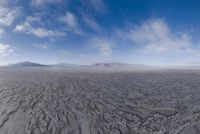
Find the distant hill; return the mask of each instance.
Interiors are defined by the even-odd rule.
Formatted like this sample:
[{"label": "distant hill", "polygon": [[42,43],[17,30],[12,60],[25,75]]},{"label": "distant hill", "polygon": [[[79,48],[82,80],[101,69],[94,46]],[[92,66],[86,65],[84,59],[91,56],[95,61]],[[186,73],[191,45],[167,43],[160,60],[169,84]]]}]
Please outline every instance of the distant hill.
[{"label": "distant hill", "polygon": [[103,67],[145,67],[145,65],[141,64],[134,64],[120,63],[97,63],[90,66]]},{"label": "distant hill", "polygon": [[106,69],[110,70],[111,69],[124,70],[129,69],[127,70],[138,69],[200,69],[200,66],[181,66],[164,66],[166,67],[158,66],[152,66],[141,64],[137,64],[119,63],[115,62],[101,63],[97,63],[89,65],[81,65],[65,63],[52,64],[48,64],[48,65],[36,63],[28,61],[24,61],[26,62],[21,62],[13,64],[10,64],[6,66],[0,66],[0,68],[24,68],[22,67],[28,68],[32,68],[30,67],[36,68],[40,67],[51,68],[57,68],[68,69],[66,68],[73,69]]},{"label": "distant hill", "polygon": [[25,62],[21,62],[13,64],[8,65],[9,67],[13,67],[17,66],[18,67],[23,66],[21,67],[26,66],[35,66],[33,67],[40,66],[46,66],[48,65],[38,64],[40,63],[35,63],[27,61]]},{"label": "distant hill", "polygon": [[106,68],[124,69],[129,68],[135,69],[133,68],[138,69],[143,68],[141,69],[148,67],[148,66],[141,64],[135,64],[119,63],[97,63],[89,65],[78,65],[74,64],[62,63],[46,65],[32,62],[26,61],[25,62],[21,62],[13,64],[11,64],[7,66],[4,67],[13,67],[11,68],[20,67],[39,67],[56,68],[78,68],[82,69],[92,68],[96,69],[95,68],[99,69]]}]

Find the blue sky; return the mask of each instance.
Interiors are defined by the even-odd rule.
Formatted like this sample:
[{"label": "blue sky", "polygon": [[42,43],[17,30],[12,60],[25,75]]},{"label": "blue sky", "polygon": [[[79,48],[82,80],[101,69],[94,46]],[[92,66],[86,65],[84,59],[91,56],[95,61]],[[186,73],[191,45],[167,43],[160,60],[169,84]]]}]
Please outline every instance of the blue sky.
[{"label": "blue sky", "polygon": [[47,64],[61,63],[63,62],[75,64],[90,64],[100,62],[119,62],[154,65],[174,65],[199,64],[200,52],[200,41],[199,37],[200,33],[200,1],[196,0],[26,0],[0,0],[0,65],[24,61],[29,61]]}]

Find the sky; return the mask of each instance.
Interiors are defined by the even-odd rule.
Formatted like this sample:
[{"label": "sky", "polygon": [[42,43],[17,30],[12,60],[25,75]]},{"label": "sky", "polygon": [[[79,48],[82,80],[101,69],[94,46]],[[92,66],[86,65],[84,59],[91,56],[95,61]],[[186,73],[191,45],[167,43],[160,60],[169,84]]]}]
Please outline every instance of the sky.
[{"label": "sky", "polygon": [[0,0],[0,65],[3,65],[25,61],[35,62],[45,64],[67,63],[74,64],[90,64],[102,62],[115,62],[135,64],[158,65],[200,65],[200,24],[200,0]]}]

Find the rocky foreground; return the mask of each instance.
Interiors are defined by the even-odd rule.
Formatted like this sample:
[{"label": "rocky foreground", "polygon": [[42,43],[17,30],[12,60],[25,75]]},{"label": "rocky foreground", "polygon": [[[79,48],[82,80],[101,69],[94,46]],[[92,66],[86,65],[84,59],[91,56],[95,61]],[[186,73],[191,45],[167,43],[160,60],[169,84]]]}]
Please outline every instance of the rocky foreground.
[{"label": "rocky foreground", "polygon": [[104,72],[76,71],[49,69],[0,69],[0,134],[200,134],[200,71],[184,70],[149,71],[115,72]]}]

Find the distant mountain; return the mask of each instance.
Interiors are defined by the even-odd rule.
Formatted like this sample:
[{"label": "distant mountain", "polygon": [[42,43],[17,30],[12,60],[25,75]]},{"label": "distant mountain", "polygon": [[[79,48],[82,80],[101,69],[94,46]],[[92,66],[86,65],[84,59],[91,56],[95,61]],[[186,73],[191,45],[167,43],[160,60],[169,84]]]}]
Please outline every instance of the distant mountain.
[{"label": "distant mountain", "polygon": [[64,63],[54,64],[46,65],[32,62],[26,61],[25,62],[21,62],[13,64],[11,64],[5,67],[39,67],[56,68],[83,68],[81,69],[86,68],[84,69],[89,68],[114,68],[118,69],[122,68],[120,69],[131,68],[144,68],[148,66],[141,64],[135,64],[119,63],[97,63],[89,65],[80,65]]},{"label": "distant mountain", "polygon": [[35,63],[27,61],[25,62],[21,62],[13,64],[7,65],[9,66],[13,66],[11,67],[18,66],[16,67],[25,66],[35,66],[33,67],[40,66],[46,66],[48,65],[38,64],[40,63]]},{"label": "distant mountain", "polygon": [[134,64],[120,63],[95,63],[97,64],[93,64],[92,66],[103,67],[143,67],[146,65],[140,64]]}]

